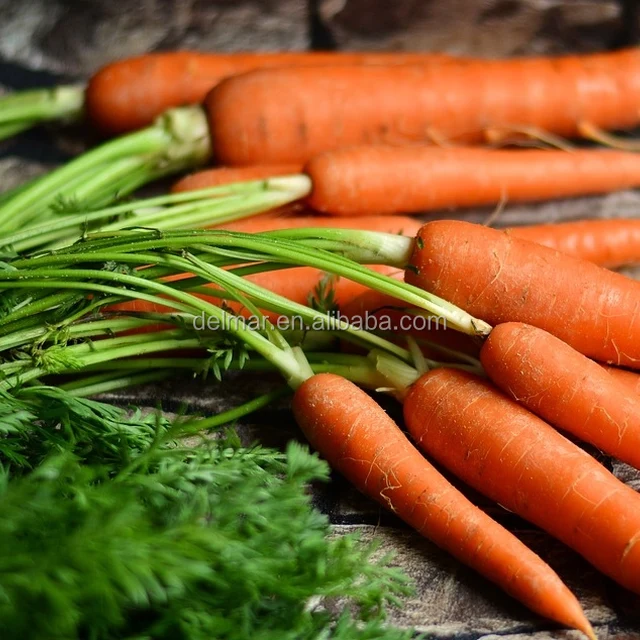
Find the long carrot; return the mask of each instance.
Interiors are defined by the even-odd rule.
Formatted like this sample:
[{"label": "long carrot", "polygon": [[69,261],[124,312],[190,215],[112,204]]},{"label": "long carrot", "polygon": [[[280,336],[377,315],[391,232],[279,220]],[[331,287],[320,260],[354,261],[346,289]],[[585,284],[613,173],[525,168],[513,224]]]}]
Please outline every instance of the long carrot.
[{"label": "long carrot", "polygon": [[405,280],[439,296],[493,325],[511,321],[523,322],[546,330],[584,354],[602,362],[640,368],[640,283],[582,260],[567,256],[551,249],[483,226],[459,221],[434,221],[424,224],[416,239]]},{"label": "long carrot", "polygon": [[441,475],[414,447],[394,422],[377,403],[356,386],[342,378],[331,374],[317,374],[298,387],[293,400],[293,409],[297,422],[312,445],[341,473],[361,491],[395,513],[427,538],[482,574],[538,613],[568,626],[578,628],[593,638],[593,632],[576,599],[549,566],[517,539],[470,502]]},{"label": "long carrot", "polygon": [[559,150],[503,150],[472,148],[439,148],[422,145],[403,146],[381,145],[363,145],[329,151],[312,158],[305,166],[305,171],[312,181],[313,188],[307,202],[315,209],[325,213],[344,215],[386,214],[420,212],[446,208],[470,207],[500,203],[504,199],[509,202],[533,201],[609,192],[640,185],[640,155],[629,152],[587,149],[570,152]]},{"label": "long carrot", "polygon": [[263,69],[227,79],[215,87],[206,98],[210,127],[218,161],[223,164],[241,165],[306,161],[323,151],[356,144],[425,142],[444,140],[475,143],[494,138],[496,130],[505,131],[527,127],[568,137],[579,136],[585,122],[605,130],[632,128],[640,122],[640,81],[640,49],[629,49],[610,53],[545,58],[469,61],[464,64],[381,66]]},{"label": "long carrot", "polygon": [[423,376],[411,387],[404,403],[404,414],[408,429],[420,448],[472,487],[545,530],[578,552],[601,571],[632,591],[640,594],[640,495],[616,478],[593,458],[536,416],[499,392],[489,383],[468,373],[451,369],[436,369]]},{"label": "long carrot", "polygon": [[352,64],[436,63],[450,60],[449,56],[433,53],[257,52],[219,53],[204,53],[192,51],[173,52],[149,54],[117,61],[105,66],[91,78],[86,91],[86,110],[91,121],[105,133],[116,134],[140,128],[149,124],[160,114],[171,107],[200,103],[208,91],[224,78],[259,68],[287,66],[308,66]]},{"label": "long carrot", "polygon": [[196,190],[239,182],[301,173],[301,164],[279,164],[277,165],[258,165],[240,168],[230,167],[218,167],[193,173],[177,181],[171,188],[171,193],[177,193]]},{"label": "long carrot", "polygon": [[[604,267],[615,268],[640,261],[640,219],[603,219],[601,220],[584,220],[563,223],[535,225],[509,228],[507,232],[517,237],[544,245],[572,256],[584,259]],[[611,166],[610,171],[614,170],[615,166]]]},{"label": "long carrot", "polygon": [[640,469],[640,397],[595,362],[584,356],[559,339],[540,329],[519,323],[504,323],[494,328],[482,347],[480,358],[487,375],[506,394],[551,424],[597,447],[603,451]]}]

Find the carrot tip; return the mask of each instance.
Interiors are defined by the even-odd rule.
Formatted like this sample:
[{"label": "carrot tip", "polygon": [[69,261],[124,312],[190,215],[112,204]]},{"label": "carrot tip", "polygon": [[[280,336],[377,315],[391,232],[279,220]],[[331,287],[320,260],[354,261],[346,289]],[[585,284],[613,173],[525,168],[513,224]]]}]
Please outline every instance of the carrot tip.
[{"label": "carrot tip", "polygon": [[585,620],[585,625],[577,629],[585,634],[590,640],[598,640],[597,636],[593,628],[589,622]]}]

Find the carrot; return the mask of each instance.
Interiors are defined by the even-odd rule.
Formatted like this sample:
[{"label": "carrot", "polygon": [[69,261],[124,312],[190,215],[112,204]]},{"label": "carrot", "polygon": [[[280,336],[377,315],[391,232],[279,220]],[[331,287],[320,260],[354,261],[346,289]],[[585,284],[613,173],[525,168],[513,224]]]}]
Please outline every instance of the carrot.
[{"label": "carrot", "polygon": [[480,358],[487,375],[503,392],[551,424],[597,447],[603,451],[640,469],[640,398],[599,365],[554,336],[540,329],[519,323],[504,323],[494,328],[482,347]]},{"label": "carrot", "polygon": [[637,320],[640,309],[640,283],[582,260],[565,255],[543,246],[479,225],[458,221],[433,221],[424,225],[417,236],[405,278],[409,282],[433,293],[492,325],[512,321],[522,322],[541,328],[558,337],[583,354],[603,362],[636,368],[640,367],[640,325]]},{"label": "carrot", "polygon": [[350,64],[437,63],[452,59],[444,54],[426,53],[382,53],[286,52],[202,53],[191,51],[179,51],[163,53],[154,53],[117,61],[103,67],[90,80],[85,94],[86,108],[90,120],[105,133],[116,134],[141,128],[151,123],[156,117],[169,108],[189,104],[198,104],[203,100],[208,91],[224,78],[259,68],[281,66],[308,66]]},{"label": "carrot", "polygon": [[[517,237],[547,246],[569,255],[587,260],[604,267],[615,268],[640,261],[640,219],[604,219],[602,220],[584,220],[563,223],[534,225],[510,228],[506,231]],[[610,168],[613,173],[615,165]]]},{"label": "carrot", "polygon": [[624,385],[629,392],[640,395],[640,375],[634,371],[630,371],[616,367],[607,365],[600,365],[606,371],[619,383]]},{"label": "carrot", "polygon": [[239,168],[219,167],[193,173],[177,181],[171,188],[171,193],[177,193],[196,190],[240,182],[301,173],[301,164],[279,164],[277,165],[258,165]]},{"label": "carrot", "polygon": [[514,536],[471,503],[440,474],[414,447],[394,422],[372,398],[347,380],[332,374],[317,374],[302,384],[293,397],[293,411],[298,423],[310,443],[342,474],[362,492],[375,499],[433,542],[498,585],[537,613],[584,632],[593,638],[593,632],[577,600],[551,568]]},{"label": "carrot", "polygon": [[408,429],[420,448],[465,482],[498,503],[545,530],[578,552],[601,571],[632,591],[640,592],[640,495],[620,481],[588,454],[572,443],[542,420],[496,390],[490,383],[460,370],[436,369],[423,376],[409,390],[404,403],[404,414]]},{"label": "carrot", "polygon": [[504,199],[510,202],[532,201],[608,192],[640,185],[640,155],[629,152],[587,149],[570,152],[559,150],[503,150],[472,148],[440,148],[425,146],[363,145],[337,149],[317,155],[307,163],[304,169],[314,185],[307,202],[315,209],[325,213],[345,215],[388,214],[418,212],[442,209],[497,204]]},{"label": "carrot", "polygon": [[383,66],[337,66],[322,68],[289,68],[257,70],[225,80],[214,88],[206,98],[209,122],[217,158],[220,163],[237,166],[263,163],[304,162],[321,152],[346,146],[374,143],[400,144],[446,140],[458,143],[475,143],[494,139],[497,132],[527,127],[567,137],[579,136],[587,123],[606,130],[631,128],[640,123],[640,81],[640,49],[629,49],[610,53],[544,58],[468,61],[464,64],[450,64]]}]

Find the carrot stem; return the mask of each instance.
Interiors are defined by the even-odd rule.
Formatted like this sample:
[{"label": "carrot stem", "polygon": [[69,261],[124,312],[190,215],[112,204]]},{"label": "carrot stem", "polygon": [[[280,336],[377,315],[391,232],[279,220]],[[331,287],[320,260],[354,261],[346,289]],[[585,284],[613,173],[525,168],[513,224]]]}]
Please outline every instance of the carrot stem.
[{"label": "carrot stem", "polygon": [[[147,177],[158,177],[204,161],[210,156],[210,146],[206,119],[202,110],[197,107],[186,107],[168,111],[151,127],[108,142],[82,155],[63,166],[37,180],[24,190],[0,205],[0,231],[6,233],[20,228],[43,213],[47,213],[51,205],[61,197],[72,198],[74,194],[66,186],[72,181],[80,178],[89,181],[102,172],[106,164],[124,160],[137,161],[150,169]],[[124,194],[121,187],[116,195]]]},{"label": "carrot stem", "polygon": [[20,132],[44,122],[54,120],[73,121],[78,120],[82,117],[84,108],[84,90],[83,86],[69,85],[45,89],[40,89],[16,92],[0,98],[0,140],[5,139]]},{"label": "carrot stem", "polygon": [[[201,190],[196,192],[151,198],[76,214],[66,214],[26,227],[3,238],[0,245],[19,253],[36,248],[43,250],[57,249],[68,245],[77,240],[79,232],[97,224],[92,233],[103,233],[130,227],[151,227],[164,230],[181,228],[185,229],[216,225],[254,215],[261,212],[287,204],[305,196],[310,191],[310,181],[302,175],[249,182]],[[115,222],[108,221],[115,217]]]}]

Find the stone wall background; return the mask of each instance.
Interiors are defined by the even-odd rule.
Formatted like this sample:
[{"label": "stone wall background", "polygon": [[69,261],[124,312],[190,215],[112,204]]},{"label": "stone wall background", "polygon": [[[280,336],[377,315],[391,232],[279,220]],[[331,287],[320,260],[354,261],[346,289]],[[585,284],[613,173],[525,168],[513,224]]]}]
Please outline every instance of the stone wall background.
[{"label": "stone wall background", "polygon": [[44,71],[59,75],[84,77],[103,64],[114,59],[150,51],[181,47],[203,50],[280,49],[301,50],[315,48],[446,51],[451,53],[493,56],[599,50],[636,42],[638,27],[638,0],[4,0],[0,0],[0,59],[16,65],[5,70],[0,81],[11,87],[19,81],[19,69]]},{"label": "stone wall background", "polygon": [[[497,57],[528,54],[594,51],[634,44],[640,39],[640,0],[317,0],[0,0],[0,92],[82,79],[110,60],[156,50],[187,48],[212,51],[252,49],[320,49],[439,50],[451,53]],[[393,614],[394,623],[414,626],[437,637],[460,640],[578,638],[577,632],[563,631],[532,614],[410,530],[335,475],[330,486],[314,489],[314,500],[336,526],[336,533],[359,530],[366,539],[375,535],[416,582],[418,591],[404,609]],[[469,496],[544,556],[576,592],[601,639],[640,640],[640,602],[600,575],[567,548],[479,496]],[[277,378],[233,375],[221,385],[189,379],[134,389],[103,397],[112,402],[206,413],[222,411],[271,388]],[[0,145],[0,192],[60,163],[79,151],[88,140],[86,131],[61,131],[55,127],[34,130]],[[575,199],[530,206],[508,204],[497,218],[488,209],[441,213],[442,218],[454,216],[501,225],[593,217],[639,216],[640,198],[635,190],[600,197]],[[258,439],[273,446],[301,436],[284,401],[238,426],[245,441]],[[634,486],[640,487],[639,473],[606,459],[605,464]],[[397,416],[397,408],[389,401],[385,406]]]}]

